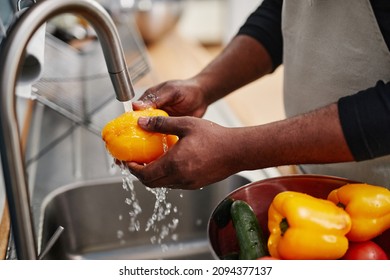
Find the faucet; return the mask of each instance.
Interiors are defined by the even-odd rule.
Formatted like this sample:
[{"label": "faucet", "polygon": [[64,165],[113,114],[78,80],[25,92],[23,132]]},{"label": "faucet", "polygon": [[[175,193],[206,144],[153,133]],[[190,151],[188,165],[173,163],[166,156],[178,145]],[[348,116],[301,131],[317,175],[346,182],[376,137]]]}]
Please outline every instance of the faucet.
[{"label": "faucet", "polygon": [[0,51],[0,144],[3,173],[11,219],[11,223],[17,257],[19,259],[38,259],[37,250],[31,206],[25,171],[16,112],[15,89],[21,66],[21,61],[27,44],[38,28],[45,22],[55,16],[65,13],[77,14],[85,18],[95,30],[101,44],[106,63],[117,98],[121,102],[129,101],[135,96],[119,36],[114,23],[105,9],[94,0],[43,0],[36,3],[25,12],[21,16],[10,29],[7,37],[3,40]]}]

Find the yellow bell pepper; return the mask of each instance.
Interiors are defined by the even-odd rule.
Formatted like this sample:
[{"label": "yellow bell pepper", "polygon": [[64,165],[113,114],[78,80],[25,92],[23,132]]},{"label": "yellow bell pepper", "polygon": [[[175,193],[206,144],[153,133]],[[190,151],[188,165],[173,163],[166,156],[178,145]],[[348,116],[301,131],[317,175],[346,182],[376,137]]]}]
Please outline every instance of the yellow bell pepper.
[{"label": "yellow bell pepper", "polygon": [[271,256],[280,259],[337,259],[343,256],[348,248],[348,239],[344,236],[351,229],[351,220],[348,214],[344,210],[328,200],[318,198],[302,193],[290,191],[285,191],[276,195],[269,208],[268,215],[268,227],[270,232],[270,236],[268,240],[268,248]]},{"label": "yellow bell pepper", "polygon": [[390,228],[390,190],[383,187],[366,184],[348,184],[334,190],[328,195],[328,199],[344,209],[350,215],[352,222],[352,227],[350,232],[346,235],[349,240],[354,241],[367,241],[377,236],[386,230]]}]

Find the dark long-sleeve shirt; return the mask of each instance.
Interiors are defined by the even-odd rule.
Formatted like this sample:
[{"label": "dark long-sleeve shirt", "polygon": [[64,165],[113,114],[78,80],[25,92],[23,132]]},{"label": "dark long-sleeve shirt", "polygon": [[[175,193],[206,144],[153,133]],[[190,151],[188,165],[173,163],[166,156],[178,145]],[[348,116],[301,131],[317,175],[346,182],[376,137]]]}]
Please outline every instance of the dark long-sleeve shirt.
[{"label": "dark long-sleeve shirt", "polygon": [[[386,81],[379,81],[369,89],[363,89],[355,94],[343,97],[338,100],[339,115],[345,138],[354,157],[357,161],[369,159],[390,154],[390,78]],[[260,6],[250,15],[244,24],[240,29],[238,34],[244,34],[253,37],[265,47],[271,57],[274,70],[283,63],[283,41],[281,27],[281,13],[283,0],[264,0]],[[386,0],[371,0],[371,4],[383,37],[390,51],[390,1]]]}]

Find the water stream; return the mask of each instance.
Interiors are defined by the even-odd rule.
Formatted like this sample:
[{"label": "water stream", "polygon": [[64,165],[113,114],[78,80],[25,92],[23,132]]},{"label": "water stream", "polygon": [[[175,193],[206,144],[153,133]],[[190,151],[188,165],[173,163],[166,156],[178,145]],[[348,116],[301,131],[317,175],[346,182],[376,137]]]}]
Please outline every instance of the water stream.
[{"label": "water stream", "polygon": [[[140,231],[142,228],[146,231],[150,231],[154,233],[150,240],[152,244],[161,244],[162,249],[166,248],[162,241],[169,236],[174,240],[177,240],[178,236],[173,233],[179,224],[178,213],[178,208],[167,201],[168,188],[153,188],[144,187],[155,196],[155,202],[152,214],[148,219],[146,225],[140,225],[139,216],[142,212],[142,209],[136,195],[136,191],[134,185],[134,181],[137,180],[129,171],[125,163],[121,163],[120,167],[122,176],[122,186],[126,193],[125,203],[129,206],[129,223],[128,230],[129,232]],[[124,107],[125,112],[133,112],[131,100],[126,102],[122,102]],[[164,134],[162,143],[164,152],[168,150],[167,138]],[[123,243],[124,231],[118,230],[117,235],[118,239]],[[119,214],[119,219],[122,220],[123,216]]]},{"label": "water stream", "polygon": [[122,102],[124,107],[124,111],[127,112],[129,112],[133,111],[132,105],[132,101],[131,100],[129,101]]},{"label": "water stream", "polygon": [[[147,207],[150,205],[140,205],[139,201],[136,194],[136,190],[134,186],[134,181],[137,180],[129,171],[123,163],[120,167],[122,175],[122,187],[126,192],[125,203],[129,206],[128,217],[129,220],[128,231],[131,232],[143,230],[147,232],[152,232],[152,236],[150,240],[152,244],[159,244],[165,249],[163,240],[169,237],[173,240],[177,240],[178,236],[174,232],[179,223],[178,215],[179,216],[177,207],[168,201],[167,196],[169,189],[167,188],[151,188],[145,187],[147,191],[154,195],[155,199],[152,214],[147,220],[146,224],[142,225],[140,222],[139,216],[142,212],[143,207]],[[124,237],[124,233],[118,231],[117,235],[121,243]],[[120,215],[118,219],[122,220],[124,216]]]}]

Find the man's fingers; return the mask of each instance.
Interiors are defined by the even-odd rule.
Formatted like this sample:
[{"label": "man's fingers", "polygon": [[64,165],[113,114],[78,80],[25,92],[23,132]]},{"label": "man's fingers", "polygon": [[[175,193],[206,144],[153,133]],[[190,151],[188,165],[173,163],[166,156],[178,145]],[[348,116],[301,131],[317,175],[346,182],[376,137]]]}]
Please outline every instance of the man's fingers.
[{"label": "man's fingers", "polygon": [[156,117],[140,117],[138,120],[138,125],[142,128],[148,131],[157,132],[165,134],[169,134],[176,135],[180,137],[185,136],[190,130],[193,126],[193,122],[192,122],[194,118],[190,117],[168,117],[158,116]]},{"label": "man's fingers", "polygon": [[161,169],[161,165],[154,165],[153,162],[145,166],[138,164],[134,162],[128,162],[127,165],[131,173],[139,179],[144,185],[152,188],[156,187],[179,188],[179,185],[174,185],[170,180],[168,175],[173,175],[165,170]]}]

